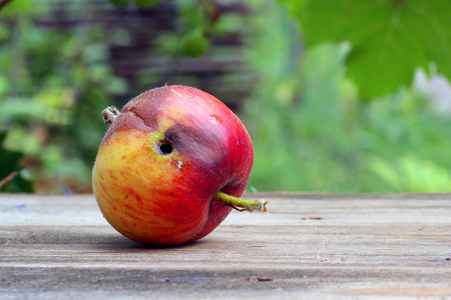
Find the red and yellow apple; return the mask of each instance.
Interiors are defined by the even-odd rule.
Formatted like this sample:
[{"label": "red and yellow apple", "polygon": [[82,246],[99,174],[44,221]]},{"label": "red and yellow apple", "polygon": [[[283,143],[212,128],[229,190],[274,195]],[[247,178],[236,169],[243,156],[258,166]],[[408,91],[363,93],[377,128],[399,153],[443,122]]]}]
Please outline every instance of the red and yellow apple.
[{"label": "red and yellow apple", "polygon": [[209,234],[223,221],[233,208],[242,209],[251,211],[255,209],[266,210],[264,200],[247,200],[239,198],[245,189],[251,172],[253,160],[253,147],[250,136],[241,121],[227,106],[214,97],[200,90],[184,86],[163,86],[146,92],[133,99],[123,107],[121,113],[112,106],[104,111],[104,122],[111,125],[100,146],[93,169],[93,190],[99,207],[105,218],[114,228],[125,236],[141,243],[157,245],[175,245],[195,241]]}]

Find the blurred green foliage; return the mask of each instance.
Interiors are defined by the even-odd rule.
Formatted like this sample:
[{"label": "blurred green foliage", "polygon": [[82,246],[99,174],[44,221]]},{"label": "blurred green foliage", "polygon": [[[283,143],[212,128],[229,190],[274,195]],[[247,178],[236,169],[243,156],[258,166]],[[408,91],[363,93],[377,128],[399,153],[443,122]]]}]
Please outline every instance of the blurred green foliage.
[{"label": "blurred green foliage", "polygon": [[[408,87],[398,87],[397,91],[384,97],[363,101],[358,94],[358,85],[347,77],[347,62],[354,44],[346,42],[339,43],[327,42],[304,49],[297,28],[287,17],[287,11],[278,7],[271,1],[254,1],[257,12],[248,56],[255,73],[260,75],[252,91],[252,97],[245,104],[244,118],[253,138],[255,149],[255,163],[249,186],[258,190],[287,190],[325,192],[442,192],[451,190],[451,156],[447,155],[451,144],[451,120],[449,115],[439,114],[432,108],[432,102]],[[410,83],[414,77],[411,71]]]},{"label": "blurred green foliage", "polygon": [[[17,184],[22,180],[33,181],[36,192],[52,192],[59,191],[54,178],[61,175],[62,184],[81,192],[90,190],[91,167],[95,157],[96,150],[105,130],[102,120],[99,114],[107,105],[113,95],[124,93],[127,87],[122,79],[114,76],[108,62],[108,49],[104,39],[104,29],[91,25],[60,31],[56,29],[36,26],[32,20],[47,13],[53,2],[41,1],[37,6],[32,0],[14,0],[0,12],[0,26],[6,33],[0,43],[0,104],[2,112],[0,116],[0,131],[6,134],[1,146],[8,151],[23,154],[14,158],[15,163],[2,170],[6,172],[21,171],[10,184],[4,186],[1,191],[10,191],[9,186]],[[88,8],[76,1],[72,6],[74,16],[85,14]],[[22,178],[22,173],[30,174],[29,178]]]},{"label": "blurred green foliage", "polygon": [[217,28],[217,21],[213,16],[215,13],[214,9],[209,5],[209,1],[204,1],[202,5],[201,1],[197,0],[177,0],[179,21],[181,30],[172,32],[165,33],[157,37],[157,44],[165,55],[175,59],[182,55],[193,58],[197,58],[207,54],[211,43],[210,39],[213,32],[218,33]]},{"label": "blurred green foliage", "polygon": [[[161,35],[156,40],[157,49],[176,61],[181,54],[195,59],[212,53],[211,37],[230,31],[240,31],[244,36],[243,53],[249,72],[241,74],[244,83],[253,82],[247,88],[250,93],[239,113],[252,136],[255,150],[254,168],[249,184],[250,190],[269,191],[280,190],[322,192],[442,192],[451,190],[451,157],[446,153],[451,146],[451,113],[438,110],[433,101],[413,88],[412,83],[415,68],[428,66],[431,60],[436,62],[437,70],[448,75],[450,59],[448,28],[444,28],[442,19],[451,11],[442,6],[446,2],[435,0],[430,2],[374,0],[363,3],[352,0],[334,2],[302,0],[246,0],[251,14],[244,19],[233,15],[217,17],[209,1],[180,0],[178,13],[182,30]],[[1,188],[1,192],[61,192],[56,177],[60,178],[63,186],[76,192],[90,191],[91,168],[98,146],[106,129],[98,113],[130,88],[124,79],[115,76],[109,62],[109,45],[126,45],[130,37],[125,29],[106,36],[104,27],[90,23],[63,30],[35,25],[33,20],[48,13],[54,0],[42,0],[37,7],[32,0],[15,0],[0,12],[0,180],[17,171],[17,176]],[[91,8],[82,1],[74,1],[70,4],[73,19],[88,14]],[[139,77],[138,84],[148,87],[159,75],[149,72]],[[139,5],[140,1],[110,1],[121,9],[129,6]],[[215,55],[233,56],[241,53],[216,51]],[[176,76],[171,83],[178,83]]]},{"label": "blurred green foliage", "polygon": [[161,0],[109,0],[110,3],[118,7],[119,8],[123,8],[131,4],[135,4],[141,9],[147,10],[152,8],[159,4]]},{"label": "blurred green foliage", "polygon": [[[3,185],[2,191],[7,192],[32,192],[33,190],[29,176],[28,170],[20,170],[19,162],[21,157],[22,157],[22,153],[20,152],[13,151],[0,147],[0,180],[6,181],[5,182]],[[0,132],[0,144],[2,144],[6,136],[6,133]],[[11,179],[8,181],[10,177]],[[6,184],[7,180],[8,184]]]}]

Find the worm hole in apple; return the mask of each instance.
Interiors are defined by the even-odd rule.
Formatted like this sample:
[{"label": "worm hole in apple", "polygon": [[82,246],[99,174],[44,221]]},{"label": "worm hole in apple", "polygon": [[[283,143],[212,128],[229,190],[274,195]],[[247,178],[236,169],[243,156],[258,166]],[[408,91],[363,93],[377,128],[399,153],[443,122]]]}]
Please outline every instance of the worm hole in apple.
[{"label": "worm hole in apple", "polygon": [[161,155],[168,155],[172,153],[174,149],[174,148],[172,144],[169,140],[166,139],[161,141],[158,144],[158,150]]}]

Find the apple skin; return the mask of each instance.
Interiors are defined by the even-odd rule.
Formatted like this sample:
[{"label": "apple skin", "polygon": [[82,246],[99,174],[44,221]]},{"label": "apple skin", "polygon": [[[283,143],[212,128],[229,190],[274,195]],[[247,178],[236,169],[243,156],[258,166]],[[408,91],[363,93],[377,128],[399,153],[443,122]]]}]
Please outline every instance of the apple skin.
[{"label": "apple skin", "polygon": [[197,240],[209,234],[224,220],[231,211],[231,207],[212,197],[219,191],[239,198],[246,187],[251,172],[253,161],[253,147],[251,139],[245,127],[235,114],[224,104],[213,96],[195,88],[183,86],[164,86],[143,93],[126,104],[107,132],[100,146],[93,169],[93,189],[99,208],[108,222],[118,231],[125,236],[140,243],[155,245],[175,245],[187,243]]}]

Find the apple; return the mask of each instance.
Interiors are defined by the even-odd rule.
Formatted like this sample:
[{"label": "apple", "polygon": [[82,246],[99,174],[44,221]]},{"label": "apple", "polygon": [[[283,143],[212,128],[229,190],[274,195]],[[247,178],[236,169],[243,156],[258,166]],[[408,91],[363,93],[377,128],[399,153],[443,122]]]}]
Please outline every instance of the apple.
[{"label": "apple", "polygon": [[266,200],[247,200],[239,198],[245,190],[251,171],[253,162],[253,147],[251,139],[245,127],[235,114],[223,103],[211,95],[195,88],[184,86],[165,86],[145,92],[128,102],[120,112],[112,106],[103,111],[105,123],[111,125],[100,145],[93,169],[92,181],[94,194],[98,205],[106,220],[118,231],[125,236],[140,243],[156,245],[175,245],[187,243],[197,240],[209,234],[225,219],[232,209],[253,211],[258,210],[266,211]]}]

